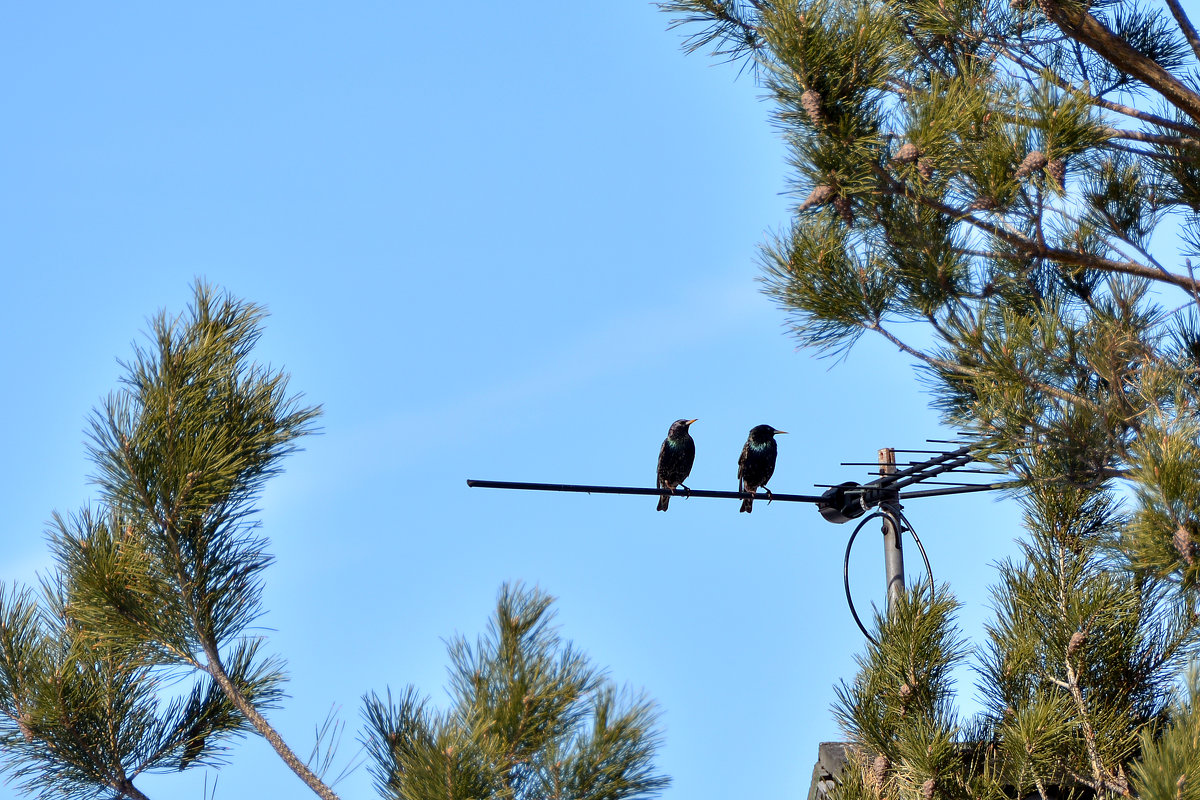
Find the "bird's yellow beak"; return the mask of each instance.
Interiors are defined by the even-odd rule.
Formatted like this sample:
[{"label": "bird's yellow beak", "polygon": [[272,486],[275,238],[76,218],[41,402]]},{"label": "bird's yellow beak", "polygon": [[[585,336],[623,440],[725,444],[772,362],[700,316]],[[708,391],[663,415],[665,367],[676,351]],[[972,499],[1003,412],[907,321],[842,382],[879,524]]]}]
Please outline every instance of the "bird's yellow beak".
[{"label": "bird's yellow beak", "polygon": [[697,419],[691,419],[685,423],[689,426],[695,422],[699,420]]},{"label": "bird's yellow beak", "polygon": [[778,430],[774,430],[774,434],[784,434],[789,433],[786,431]]}]

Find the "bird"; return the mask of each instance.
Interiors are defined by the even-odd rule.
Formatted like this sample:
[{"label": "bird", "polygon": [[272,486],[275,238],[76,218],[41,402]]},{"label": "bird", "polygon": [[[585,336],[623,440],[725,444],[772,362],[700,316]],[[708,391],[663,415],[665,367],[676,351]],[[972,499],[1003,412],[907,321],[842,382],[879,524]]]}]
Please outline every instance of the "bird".
[{"label": "bird", "polygon": [[[698,420],[679,419],[672,423],[662,444],[658,458],[656,476],[658,488],[674,490],[678,485],[687,490],[683,483],[690,473],[695,459],[695,444],[689,432],[689,426]],[[660,495],[657,507],[658,511],[667,511],[669,503],[669,495]]]},{"label": "bird", "polygon": [[[738,461],[739,491],[753,494],[760,486],[766,490],[769,503],[771,498],[770,490],[766,486],[775,469],[777,454],[777,444],[774,437],[787,432],[762,424],[751,429]],[[753,498],[744,498],[739,511],[748,513],[752,512]]]}]

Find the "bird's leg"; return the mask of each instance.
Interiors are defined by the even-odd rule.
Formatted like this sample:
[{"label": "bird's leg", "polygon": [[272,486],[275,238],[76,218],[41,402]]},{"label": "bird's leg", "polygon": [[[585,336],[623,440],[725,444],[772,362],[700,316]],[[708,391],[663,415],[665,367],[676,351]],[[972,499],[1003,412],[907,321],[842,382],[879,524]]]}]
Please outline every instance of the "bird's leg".
[{"label": "bird's leg", "polygon": [[767,503],[770,504],[773,498],[771,491],[765,486],[762,487],[767,496]]},{"label": "bird's leg", "polygon": [[676,487],[682,489],[684,492],[685,499],[690,499],[690,488],[685,485],[681,483]]}]

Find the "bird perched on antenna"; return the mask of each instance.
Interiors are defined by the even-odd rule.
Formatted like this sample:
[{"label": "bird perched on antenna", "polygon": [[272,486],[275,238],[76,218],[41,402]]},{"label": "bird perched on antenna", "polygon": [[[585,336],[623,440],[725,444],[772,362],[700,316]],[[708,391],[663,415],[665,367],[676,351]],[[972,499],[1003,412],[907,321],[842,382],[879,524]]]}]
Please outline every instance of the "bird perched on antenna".
[{"label": "bird perched on antenna", "polygon": [[[774,471],[777,457],[777,444],[774,438],[776,434],[788,433],[764,424],[752,428],[739,458],[738,467],[739,491],[753,494],[761,486],[767,492],[768,503],[771,499],[771,492],[766,486]],[[753,498],[744,498],[739,511],[748,513],[752,512]]]},{"label": "bird perched on antenna", "polygon": [[[695,457],[695,445],[688,429],[697,419],[681,419],[673,422],[660,449],[656,475],[658,488],[674,490],[678,486],[682,486],[691,471]],[[658,511],[667,511],[669,503],[669,495],[660,495],[657,507]]]}]

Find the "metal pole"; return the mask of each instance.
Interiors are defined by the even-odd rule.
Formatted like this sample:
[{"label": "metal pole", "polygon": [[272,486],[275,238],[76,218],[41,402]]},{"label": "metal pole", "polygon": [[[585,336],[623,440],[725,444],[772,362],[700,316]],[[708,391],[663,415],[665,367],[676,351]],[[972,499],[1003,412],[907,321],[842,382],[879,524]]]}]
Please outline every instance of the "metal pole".
[{"label": "metal pole", "polygon": [[[904,589],[904,576],[903,553],[901,535],[897,521],[891,514],[885,514],[882,525],[888,610],[890,615]],[[896,472],[895,450],[891,448],[883,448],[878,451],[878,463],[881,473],[885,475]]]}]

